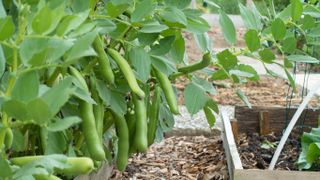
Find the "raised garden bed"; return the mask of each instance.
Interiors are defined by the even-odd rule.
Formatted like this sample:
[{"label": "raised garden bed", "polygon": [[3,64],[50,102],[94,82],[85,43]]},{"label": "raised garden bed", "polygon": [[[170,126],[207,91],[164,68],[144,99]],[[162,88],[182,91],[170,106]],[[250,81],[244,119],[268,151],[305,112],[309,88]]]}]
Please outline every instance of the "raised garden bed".
[{"label": "raised garden bed", "polygon": [[[286,163],[282,166],[276,166],[276,170],[271,171],[266,169],[271,161],[271,157],[266,157],[262,163],[254,161],[254,156],[266,156],[262,154],[267,151],[255,152],[254,151],[262,150],[251,146],[250,148],[253,152],[247,152],[251,157],[252,162],[241,161],[244,157],[243,150],[246,148],[238,147],[235,138],[244,141],[242,138],[253,141],[253,138],[257,137],[256,133],[264,134],[258,139],[261,140],[273,135],[266,135],[270,133],[279,133],[284,127],[283,121],[285,123],[285,109],[278,107],[267,108],[259,107],[254,107],[250,110],[243,107],[236,107],[236,113],[237,121],[233,120],[231,121],[225,112],[221,113],[223,128],[222,132],[223,144],[227,158],[229,174],[231,180],[259,180],[282,179],[298,180],[305,179],[319,179],[320,175],[320,172],[300,171],[295,171],[294,166],[289,166],[288,164],[294,161],[294,158],[297,157],[296,151],[293,147],[290,153],[290,147],[285,148],[282,161],[290,161],[289,158],[283,158],[288,154],[292,153],[292,157],[291,162]],[[317,118],[312,118],[318,114],[319,114],[319,110],[315,111],[308,110],[310,115],[305,120],[310,126],[317,124]],[[297,143],[297,137],[293,136],[289,140],[289,146],[295,147],[299,148],[299,143]],[[268,156],[274,153],[270,152],[266,155]],[[239,153],[238,148],[242,153],[242,157]],[[263,164],[260,168],[259,163]],[[241,145],[245,147],[249,145]],[[251,167],[247,165],[251,163]],[[258,165],[254,167],[252,164]],[[279,119],[276,122],[275,119]],[[292,113],[289,118],[292,116]],[[245,117],[247,116],[245,121]],[[251,169],[244,169],[249,168]]]}]

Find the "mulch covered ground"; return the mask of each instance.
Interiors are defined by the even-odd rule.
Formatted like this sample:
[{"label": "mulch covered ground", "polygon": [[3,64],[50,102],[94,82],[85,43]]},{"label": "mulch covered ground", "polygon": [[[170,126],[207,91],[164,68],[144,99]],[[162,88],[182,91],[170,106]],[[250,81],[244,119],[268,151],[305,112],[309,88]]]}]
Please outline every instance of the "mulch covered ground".
[{"label": "mulch covered ground", "polygon": [[111,179],[143,179],[147,180],[152,179],[168,179],[172,180],[176,179],[183,180],[191,180],[195,179],[204,180],[227,180],[227,166],[223,148],[222,141],[219,136],[213,137],[196,136],[192,137],[172,137],[165,139],[160,143],[152,145],[146,154],[135,155],[129,159],[129,163],[124,173],[115,171]]}]

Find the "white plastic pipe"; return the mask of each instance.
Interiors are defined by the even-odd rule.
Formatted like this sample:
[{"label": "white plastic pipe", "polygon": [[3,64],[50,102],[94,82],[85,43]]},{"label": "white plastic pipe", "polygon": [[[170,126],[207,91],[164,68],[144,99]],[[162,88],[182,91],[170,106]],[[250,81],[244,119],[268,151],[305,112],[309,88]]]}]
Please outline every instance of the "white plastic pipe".
[{"label": "white plastic pipe", "polygon": [[268,169],[271,170],[273,170],[277,161],[284,146],[286,141],[299,118],[305,108],[311,99],[314,95],[320,88],[320,81],[317,82],[314,87],[308,94],[300,105],[298,109],[294,115],[288,126],[285,131],[275,152],[271,162]]}]

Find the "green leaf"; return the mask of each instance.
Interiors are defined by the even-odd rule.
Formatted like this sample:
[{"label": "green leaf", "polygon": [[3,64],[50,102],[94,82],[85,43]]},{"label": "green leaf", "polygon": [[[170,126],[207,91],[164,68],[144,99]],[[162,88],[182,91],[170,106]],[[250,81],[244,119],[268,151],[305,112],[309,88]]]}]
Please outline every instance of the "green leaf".
[{"label": "green leaf", "polygon": [[279,18],[276,19],[272,22],[271,27],[272,34],[275,40],[281,40],[285,37],[286,33],[286,27],[283,21]]},{"label": "green leaf", "polygon": [[286,74],[289,81],[290,85],[295,92],[296,90],[296,85],[294,80],[292,76],[289,71],[285,68],[284,69]]},{"label": "green leaf", "polygon": [[221,69],[217,71],[215,71],[214,74],[213,72],[211,77],[212,79],[213,80],[224,80],[229,78],[228,74],[222,69]]},{"label": "green leaf", "polygon": [[1,41],[5,40],[9,38],[13,35],[15,30],[15,26],[14,24],[11,16],[7,16],[7,17],[0,19],[0,41]]},{"label": "green leaf", "polygon": [[49,29],[54,18],[54,15],[51,9],[46,5],[36,14],[32,21],[32,27],[33,31],[37,33],[38,34],[43,34]]},{"label": "green leaf", "polygon": [[95,19],[94,23],[95,21],[97,28],[97,29],[100,34],[105,34],[109,33],[113,31],[117,28],[116,24],[112,21],[108,19]]},{"label": "green leaf", "polygon": [[288,21],[291,17],[291,4],[290,4],[285,8],[279,13],[278,13],[277,17],[281,18],[283,21]]},{"label": "green leaf", "polygon": [[237,89],[236,93],[241,100],[242,100],[251,110],[252,106],[247,97],[248,96],[245,96],[243,92],[239,89]]},{"label": "green leaf", "polygon": [[2,106],[3,111],[5,112],[11,117],[15,119],[25,121],[30,120],[30,118],[31,118],[28,110],[26,104],[23,103],[23,102],[15,100],[7,100],[9,101],[5,101]]},{"label": "green leaf", "polygon": [[181,36],[183,35],[178,35],[180,36],[176,36],[176,38],[170,51],[170,54],[173,60],[178,63],[182,63],[185,57],[185,42],[183,37]]},{"label": "green leaf", "polygon": [[85,11],[89,9],[90,9],[90,4],[89,2],[91,1],[87,0],[72,0],[72,2],[71,7],[74,13],[77,13]]},{"label": "green leaf", "polygon": [[107,15],[112,16],[110,17],[114,18],[118,16],[127,10],[130,6],[131,5],[127,3],[115,4],[113,3],[115,2],[108,2],[106,5]]},{"label": "green leaf", "polygon": [[316,22],[315,18],[314,18],[310,15],[304,15],[302,22],[302,28],[308,30],[306,29],[310,29],[316,26]]},{"label": "green leaf", "polygon": [[313,57],[306,55],[290,55],[286,57],[289,61],[304,63],[319,63],[319,60]]},{"label": "green leaf", "polygon": [[54,115],[55,114],[52,114],[50,109],[49,108],[48,104],[42,99],[40,98],[36,98],[28,103],[27,108],[30,114],[32,119],[34,120],[36,124],[41,125],[46,125],[49,121]]},{"label": "green leaf", "polygon": [[121,39],[123,38],[123,34],[125,34],[129,27],[130,26],[124,23],[117,23],[116,26],[117,26],[115,30],[109,33],[110,37],[112,37],[114,39]]},{"label": "green leaf", "polygon": [[165,3],[169,6],[174,6],[180,9],[182,9],[186,8],[190,5],[191,1],[192,0],[165,0]]},{"label": "green leaf", "polygon": [[1,179],[8,179],[12,176],[13,172],[9,164],[8,160],[4,159],[5,158],[0,157],[0,167],[1,171],[0,176]]},{"label": "green leaf", "polygon": [[[65,153],[65,152],[67,148],[67,144],[65,136],[63,132],[48,132],[47,141],[47,145],[45,151],[45,155],[52,154],[61,154]],[[68,165],[66,162],[65,165]]]},{"label": "green leaf", "polygon": [[[64,169],[69,167],[69,165],[67,162],[67,157],[63,155],[59,154],[54,154],[50,155],[44,156],[39,159],[35,161],[33,161],[22,166],[17,170],[16,170],[14,174],[13,179],[17,179],[21,180],[28,179],[34,179],[32,175],[38,174],[48,175],[53,173],[55,169]],[[62,144],[62,141],[59,142],[61,143],[56,145],[58,145]],[[62,139],[60,140],[65,140],[63,139]]]},{"label": "green leaf", "polygon": [[65,53],[67,51],[71,48],[73,44],[70,40],[66,40],[54,38],[34,37],[30,38],[25,38],[23,42],[21,43],[19,53],[23,64],[28,65],[35,65],[33,66],[41,65],[47,63],[52,63],[62,57]]},{"label": "green leaf", "polygon": [[39,88],[40,84],[38,74],[36,71],[30,71],[19,76],[15,83],[15,84],[12,91],[12,98],[20,101],[27,102],[37,97],[38,96]]},{"label": "green leaf", "polygon": [[184,91],[185,103],[188,110],[191,115],[195,114],[205,107],[207,101],[209,97],[207,95],[203,89],[198,85],[192,82],[188,84]]},{"label": "green leaf", "polygon": [[210,26],[206,20],[202,18],[202,14],[197,11],[193,9],[188,9],[184,10],[184,12],[187,17],[187,25],[186,30],[193,33],[200,34],[207,32],[210,30]]},{"label": "green leaf", "polygon": [[199,17],[198,19],[192,19],[188,18],[188,22],[186,30],[190,32],[199,34],[202,33],[208,32],[210,29],[210,27],[206,20],[203,19]]},{"label": "green leaf", "polygon": [[153,56],[152,54],[151,58],[152,62],[152,65],[158,69],[163,73],[167,75],[173,74],[172,73],[177,71],[174,64],[168,59],[166,58],[168,57],[162,56]]},{"label": "green leaf", "polygon": [[192,79],[193,82],[203,89],[203,91],[204,91],[213,95],[217,94],[217,92],[215,88],[213,87],[212,83],[208,82],[207,80],[201,79],[194,76]]},{"label": "green leaf", "polygon": [[175,36],[169,36],[164,38],[159,41],[159,44],[158,44],[151,46],[151,50],[150,53],[154,55],[163,55],[167,54],[170,50],[172,46],[175,39]]},{"label": "green leaf", "polygon": [[309,150],[308,150],[306,158],[307,162],[311,163],[311,164],[315,162],[319,159],[320,155],[320,143],[318,142],[316,142],[309,145]]},{"label": "green leaf", "polygon": [[54,121],[50,123],[48,127],[48,131],[54,132],[63,131],[70,128],[71,127],[75,125],[80,123],[82,121],[81,118],[80,118],[76,116],[71,116],[73,117],[66,117],[62,119],[54,119]]},{"label": "green leaf", "polygon": [[219,64],[221,64],[224,68],[228,70],[229,69],[233,68],[234,67],[237,65],[238,61],[237,57],[231,53],[228,49],[227,49],[223,51],[218,53],[217,56],[217,57]]},{"label": "green leaf", "polygon": [[158,33],[139,33],[138,36],[139,43],[144,46],[152,44],[158,39],[159,35]]},{"label": "green leaf", "polygon": [[106,84],[102,81],[98,80],[97,83],[97,90],[99,94],[105,105],[113,110],[117,113],[123,115],[125,114],[127,110],[127,106],[126,102],[125,97],[123,94],[107,88]]},{"label": "green leaf", "polygon": [[261,20],[260,16],[259,16],[251,10],[240,3],[239,2],[240,13],[245,25],[247,29],[253,29],[258,31],[262,29],[263,26]]},{"label": "green leaf", "polygon": [[0,46],[0,77],[2,77],[2,76],[5,71],[6,64],[6,60],[5,55],[1,44]]},{"label": "green leaf", "polygon": [[295,37],[287,37],[289,38],[284,39],[282,43],[282,47],[283,51],[290,54],[294,53],[295,49],[296,51],[297,41]]},{"label": "green leaf", "polygon": [[207,100],[209,101],[206,102],[206,106],[212,110],[216,113],[219,114],[219,107],[217,103],[218,102],[216,102],[211,98]]},{"label": "green leaf", "polygon": [[219,21],[224,37],[229,44],[234,45],[235,45],[237,40],[236,37],[236,31],[233,23],[226,13],[225,12],[220,10],[219,13],[220,13],[219,17]]},{"label": "green leaf", "polygon": [[[92,31],[93,31],[94,27],[95,29],[95,25],[96,24],[92,23],[87,22],[89,23],[84,23],[81,25],[75,30],[71,32],[68,36],[68,37],[73,38],[77,37],[82,36]],[[103,28],[100,28],[99,26],[99,30],[102,31]],[[108,29],[107,27],[106,29]]]},{"label": "green leaf", "polygon": [[241,64],[236,68],[239,70],[243,72],[246,72],[252,74],[250,75],[254,75],[251,77],[246,78],[252,81],[257,81],[259,80],[259,76],[255,69],[249,65]]},{"label": "green leaf", "polygon": [[165,25],[161,24],[157,21],[152,21],[150,22],[146,22],[142,23],[142,27],[139,31],[143,33],[159,33],[169,28]]},{"label": "green leaf", "polygon": [[286,58],[285,57],[284,61],[283,65],[284,63],[284,67],[289,68],[293,68],[294,66],[294,62],[290,61]]},{"label": "green leaf", "polygon": [[3,5],[3,1],[0,1],[0,18],[3,18],[7,16],[6,10],[5,9]]},{"label": "green leaf", "polygon": [[215,115],[213,113],[211,109],[206,106],[203,108],[203,109],[208,123],[211,129],[213,127],[216,121]]},{"label": "green leaf", "polygon": [[97,36],[97,32],[95,31],[88,33],[77,40],[74,45],[67,54],[66,61],[69,61],[76,60],[83,57],[90,56],[95,56],[97,55],[93,48],[91,46],[94,40]]},{"label": "green leaf", "polygon": [[211,39],[210,38],[208,34],[206,33],[202,33],[204,34],[193,34],[194,36],[195,42],[196,40],[197,45],[202,51],[203,52],[211,51],[212,49]]},{"label": "green leaf", "polygon": [[53,115],[57,114],[63,105],[67,102],[71,95],[72,93],[73,95],[74,90],[75,89],[71,88],[72,83],[72,79],[71,77],[67,77],[67,78],[63,80],[57,85],[53,87],[43,94],[42,97],[48,105]]},{"label": "green leaf", "polygon": [[160,13],[160,16],[169,27],[173,27],[184,28],[187,26],[187,19],[184,13],[179,9],[175,7],[169,7]]},{"label": "green leaf", "polygon": [[258,32],[257,31],[252,29],[252,30],[247,31],[245,35],[245,41],[250,51],[253,52],[259,49],[260,47],[260,39],[258,35]]},{"label": "green leaf", "polygon": [[260,51],[259,50],[259,55],[262,61],[269,64],[273,63],[273,62],[276,58],[273,52],[269,49],[264,49]]},{"label": "green leaf", "polygon": [[59,36],[63,36],[70,32],[70,31],[74,30],[80,26],[87,18],[89,14],[89,10],[76,14],[74,14],[64,17],[58,26],[56,30],[57,35]]},{"label": "green leaf", "polygon": [[[77,85],[77,87],[73,94],[75,96],[82,100],[87,102],[91,104],[96,104],[96,103],[91,97],[91,95],[89,91],[82,88],[80,84],[75,84],[76,87]],[[73,82],[76,83],[78,82],[74,80]]]},{"label": "green leaf", "polygon": [[156,8],[156,3],[152,0],[144,0],[141,2],[137,3],[135,9],[132,14],[131,17],[131,21],[133,22],[137,22],[141,21],[147,16],[148,16],[153,13],[155,8]]},{"label": "green leaf", "polygon": [[174,126],[174,117],[170,110],[169,109],[166,103],[161,103],[160,105],[159,116],[160,122],[159,120],[159,124],[158,131],[159,129],[163,132],[171,131]]},{"label": "green leaf", "polygon": [[21,132],[21,131],[15,129],[11,130],[13,131],[13,141],[12,148],[17,152],[21,152],[26,150],[26,146],[25,137]]},{"label": "green leaf", "polygon": [[131,62],[137,74],[138,79],[145,83],[146,83],[149,78],[150,73],[151,69],[151,60],[149,55],[143,48],[139,48],[135,47],[130,50],[129,55]]},{"label": "green leaf", "polygon": [[291,0],[291,16],[294,22],[295,21],[296,21],[300,19],[302,15],[303,11],[303,5],[301,1],[299,0]]},{"label": "green leaf", "polygon": [[254,75],[248,72],[243,71],[239,70],[230,70],[229,73],[231,75],[235,75],[239,77],[241,77],[252,78]]}]

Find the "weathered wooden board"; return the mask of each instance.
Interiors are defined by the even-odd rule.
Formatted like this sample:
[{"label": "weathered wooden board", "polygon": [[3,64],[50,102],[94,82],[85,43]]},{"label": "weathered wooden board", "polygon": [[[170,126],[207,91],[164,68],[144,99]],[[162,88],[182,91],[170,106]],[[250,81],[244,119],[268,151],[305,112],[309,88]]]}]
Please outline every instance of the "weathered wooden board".
[{"label": "weathered wooden board", "polygon": [[[268,113],[269,131],[274,132],[280,132],[284,130],[286,126],[286,121],[287,111],[285,107],[281,107],[271,106],[272,107],[253,106],[251,109],[245,106],[235,106],[235,118],[238,123],[238,129],[239,133],[244,132],[259,132],[260,128],[260,121],[259,116],[261,112]],[[305,109],[296,125],[303,124],[307,126],[317,127],[318,117],[320,113],[319,109],[315,110],[309,109]],[[290,121],[297,109],[298,108],[291,108],[288,112],[288,122]]]},{"label": "weathered wooden board", "polygon": [[251,169],[249,170],[235,170],[234,173],[234,180],[319,180],[320,178],[320,172],[294,171],[281,171],[273,170],[275,171],[265,170],[257,170]]},{"label": "weathered wooden board", "polygon": [[221,112],[222,126],[222,131],[223,147],[224,147],[227,160],[229,176],[231,180],[233,179],[235,169],[243,169],[241,162],[240,157],[238,153],[232,130],[231,124],[227,114],[227,113],[223,111]]}]

